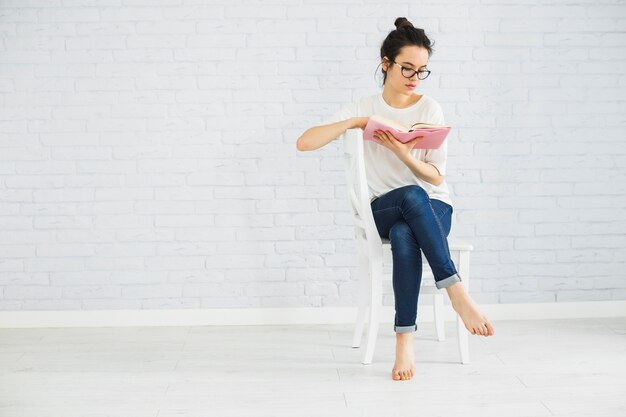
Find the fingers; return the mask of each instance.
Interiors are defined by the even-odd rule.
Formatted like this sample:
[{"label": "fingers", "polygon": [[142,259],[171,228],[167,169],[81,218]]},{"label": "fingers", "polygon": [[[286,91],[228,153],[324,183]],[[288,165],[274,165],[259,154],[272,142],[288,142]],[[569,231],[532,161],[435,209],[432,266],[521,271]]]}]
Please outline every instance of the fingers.
[{"label": "fingers", "polygon": [[385,139],[390,140],[393,138],[394,138],[389,131],[383,130],[379,130],[374,133],[378,133],[379,136],[384,138]]},{"label": "fingers", "polygon": [[[401,142],[394,136],[388,131],[378,130],[374,132],[374,136],[376,137],[383,142],[391,144],[393,142]],[[412,144],[416,141],[424,137],[422,136],[418,137],[413,140],[405,143],[406,144]]]},{"label": "fingers", "polygon": [[390,141],[386,134],[381,131],[377,131],[374,133],[374,137],[381,141],[382,144],[386,147],[390,148]]},{"label": "fingers", "polygon": [[[384,140],[392,141],[392,139],[394,139],[399,142],[402,142],[396,138],[389,131],[385,131],[379,130],[375,132],[376,135],[376,133],[382,138],[384,138]],[[404,144],[409,144],[413,145],[414,144],[418,141],[423,139],[425,137],[423,136],[419,136],[407,142],[404,142]]]},{"label": "fingers", "polygon": [[388,139],[387,133],[383,131],[379,130],[375,132],[375,136],[377,136],[380,140],[384,140]]}]

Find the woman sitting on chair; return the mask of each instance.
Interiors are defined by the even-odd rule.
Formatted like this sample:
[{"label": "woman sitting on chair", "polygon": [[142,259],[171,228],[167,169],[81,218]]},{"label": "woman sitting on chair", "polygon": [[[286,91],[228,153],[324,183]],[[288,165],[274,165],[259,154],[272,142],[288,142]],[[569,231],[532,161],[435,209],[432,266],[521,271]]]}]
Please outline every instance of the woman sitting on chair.
[{"label": "woman sitting on chair", "polygon": [[[445,288],[450,298],[452,306],[462,319],[467,330],[474,335],[490,336],[494,335],[494,327],[478,307],[466,290],[451,258],[447,240],[450,231],[453,208],[445,178],[447,151],[447,140],[437,149],[413,149],[420,137],[404,144],[395,138],[390,131],[378,131],[375,137],[381,142],[363,141],[365,166],[373,216],[380,236],[391,241],[393,265],[392,277],[395,302],[396,359],[391,376],[396,380],[412,379],[415,368],[413,353],[412,336],[416,329],[417,304],[422,276],[422,250],[432,270],[437,289]],[[422,29],[416,28],[406,19],[401,17],[395,20],[396,29],[390,32],[382,44],[380,52],[383,77],[383,92],[364,97],[344,107],[325,124],[307,129],[297,141],[297,150],[308,151],[321,148],[343,134],[348,129],[358,128],[365,129],[369,116],[376,114],[410,126],[417,122],[445,125],[442,108],[432,97],[413,93],[419,82],[431,74],[426,65],[432,53],[431,42]]]}]

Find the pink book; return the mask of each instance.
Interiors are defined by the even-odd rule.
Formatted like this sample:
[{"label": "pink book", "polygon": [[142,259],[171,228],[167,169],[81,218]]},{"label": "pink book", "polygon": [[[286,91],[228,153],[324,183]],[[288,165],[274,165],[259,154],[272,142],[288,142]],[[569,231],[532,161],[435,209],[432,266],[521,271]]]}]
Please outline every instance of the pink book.
[{"label": "pink book", "polygon": [[448,134],[451,128],[450,126],[424,123],[416,123],[409,127],[405,126],[398,122],[376,115],[369,116],[368,122],[363,132],[363,139],[381,143],[374,135],[376,130],[389,130],[393,136],[403,143],[409,142],[417,137],[422,137],[422,139],[418,140],[413,149],[438,149],[444,141]]}]

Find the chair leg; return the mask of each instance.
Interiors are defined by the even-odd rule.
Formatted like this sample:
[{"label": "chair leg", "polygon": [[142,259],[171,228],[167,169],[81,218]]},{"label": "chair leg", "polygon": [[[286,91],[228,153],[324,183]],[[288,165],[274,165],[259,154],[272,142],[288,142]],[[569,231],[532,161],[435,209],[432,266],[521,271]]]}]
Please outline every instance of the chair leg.
[{"label": "chair leg", "polygon": [[[457,314],[456,318],[457,322],[459,349],[462,364],[466,364],[470,363],[469,350],[469,344],[468,337],[469,333],[465,326],[461,317]],[[459,252],[458,272],[463,278],[466,291],[469,291],[469,261],[470,251],[463,250]]]},{"label": "chair leg", "polygon": [[363,332],[365,319],[366,315],[369,311],[368,306],[358,306],[356,325],[353,332],[352,347],[355,348],[359,348],[361,345],[362,336]]},{"label": "chair leg", "polygon": [[460,316],[457,314],[456,320],[457,324],[459,351],[461,359],[461,364],[469,364],[470,362],[469,352],[468,335],[469,333],[466,328]]},{"label": "chair leg", "polygon": [[360,348],[363,334],[365,318],[369,310],[370,288],[370,281],[368,263],[368,259],[359,253],[359,263],[357,271],[358,281],[358,305],[356,323],[353,334],[352,347],[355,348]]},{"label": "chair leg", "polygon": [[378,333],[380,317],[380,313],[382,305],[382,260],[370,262],[371,285],[370,294],[370,305],[369,318],[368,333],[365,352],[364,353],[362,363],[365,364],[370,364],[372,361]]},{"label": "chair leg", "polygon": [[444,311],[443,310],[444,305],[443,302],[443,294],[433,294],[434,314],[434,318],[436,330],[437,338],[438,341],[445,341]]}]

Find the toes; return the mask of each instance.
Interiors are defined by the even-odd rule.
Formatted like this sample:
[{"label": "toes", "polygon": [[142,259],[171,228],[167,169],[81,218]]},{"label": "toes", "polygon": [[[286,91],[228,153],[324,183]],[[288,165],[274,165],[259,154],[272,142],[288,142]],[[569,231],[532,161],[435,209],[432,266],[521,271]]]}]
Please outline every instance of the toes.
[{"label": "toes", "polygon": [[488,321],[484,323],[481,326],[483,330],[483,335],[485,336],[489,336],[493,334],[493,328],[489,322]]},{"label": "toes", "polygon": [[393,379],[396,380],[404,380],[408,379],[408,376],[407,371],[398,370],[394,370],[393,373]]},{"label": "toes", "polygon": [[486,329],[483,325],[479,325],[479,326],[472,328],[472,334],[475,335],[485,335],[486,333]]}]

